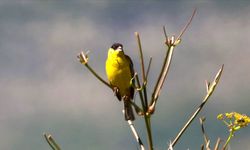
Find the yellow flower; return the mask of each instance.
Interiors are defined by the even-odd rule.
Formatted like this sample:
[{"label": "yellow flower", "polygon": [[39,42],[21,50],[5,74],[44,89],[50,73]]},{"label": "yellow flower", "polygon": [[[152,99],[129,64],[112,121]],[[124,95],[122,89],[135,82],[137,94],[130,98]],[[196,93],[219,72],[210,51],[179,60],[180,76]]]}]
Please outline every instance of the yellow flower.
[{"label": "yellow flower", "polygon": [[225,147],[227,146],[229,142],[232,138],[234,135],[234,133],[242,128],[248,126],[246,125],[250,124],[250,117],[246,116],[246,115],[235,112],[230,112],[232,113],[225,113],[225,117],[224,119],[224,114],[219,114],[217,117],[217,119],[222,120],[226,125],[229,129],[230,134],[229,135],[227,140],[224,146]]},{"label": "yellow flower", "polygon": [[219,114],[217,117],[218,120],[222,120],[230,129],[235,131],[241,129],[239,128],[246,127],[249,123],[250,125],[250,117],[246,116],[246,115],[235,112],[229,112],[231,113]]},{"label": "yellow flower", "polygon": [[233,118],[233,114],[235,113],[232,112],[230,113],[225,113],[225,115],[228,119],[232,119]]},{"label": "yellow flower", "polygon": [[244,127],[248,125],[250,122],[250,118],[247,116],[243,114],[243,115],[236,112],[234,112],[234,116],[235,120],[234,124],[240,126],[240,127]]},{"label": "yellow flower", "polygon": [[224,115],[223,114],[219,114],[217,117],[218,120],[223,120],[224,119]]}]

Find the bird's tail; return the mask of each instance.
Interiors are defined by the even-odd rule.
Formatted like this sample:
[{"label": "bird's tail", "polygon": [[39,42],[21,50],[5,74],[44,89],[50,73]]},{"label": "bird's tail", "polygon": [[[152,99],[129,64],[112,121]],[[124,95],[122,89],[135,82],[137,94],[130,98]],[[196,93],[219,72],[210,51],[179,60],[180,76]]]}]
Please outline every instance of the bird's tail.
[{"label": "bird's tail", "polygon": [[131,120],[131,121],[135,120],[135,116],[134,115],[132,106],[129,101],[130,100],[124,100],[124,108],[125,120],[128,121],[126,120]]}]

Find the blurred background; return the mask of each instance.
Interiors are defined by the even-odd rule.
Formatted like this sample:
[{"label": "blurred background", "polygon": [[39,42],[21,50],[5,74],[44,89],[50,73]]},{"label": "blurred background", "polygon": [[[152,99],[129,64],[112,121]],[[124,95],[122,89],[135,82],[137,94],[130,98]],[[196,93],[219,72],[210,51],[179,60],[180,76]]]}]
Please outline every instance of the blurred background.
[{"label": "blurred background", "polygon": [[[234,111],[250,115],[250,97],[249,93],[250,89],[250,49],[250,3],[246,0],[235,1],[231,0],[174,1],[148,0],[142,2],[135,0],[108,1],[96,0],[89,1],[73,0],[69,1],[63,0],[0,0],[0,7],[0,122],[0,149],[7,150],[27,150],[34,149],[38,150],[51,149],[42,137],[44,132],[50,132],[63,149],[71,149],[104,150],[117,149],[122,150],[137,149],[137,145],[121,111],[124,105],[116,100],[111,90],[101,83],[82,65],[78,61],[76,57],[80,51],[90,50],[89,57],[89,63],[105,80],[105,62],[107,50],[115,41],[123,43],[125,51],[133,60],[137,71],[140,71],[136,40],[134,35],[135,31],[140,32],[146,64],[148,64],[149,56],[153,57],[152,66],[149,77],[149,87],[154,85],[161,66],[166,49],[164,43],[163,25],[165,25],[169,35],[178,35],[192,13],[193,9],[197,7],[197,13],[191,25],[182,38],[181,44],[176,47],[167,80],[161,93],[155,114],[152,118],[152,125],[155,150],[166,149],[170,140],[174,138],[193,111],[198,107],[206,93],[205,80],[212,80],[223,63],[225,67],[221,80],[216,90],[198,117],[206,116],[205,128],[213,146],[218,136],[225,140],[228,135],[227,129],[222,122],[216,119],[217,114]],[[199,149],[203,141],[199,122],[197,118],[180,140],[174,149]],[[231,149],[250,149],[250,128],[248,127],[239,131],[230,143]],[[135,124],[146,146],[146,135],[143,119],[137,117]],[[153,91],[149,88],[148,91],[149,97]],[[140,100],[137,95],[136,101]]]}]

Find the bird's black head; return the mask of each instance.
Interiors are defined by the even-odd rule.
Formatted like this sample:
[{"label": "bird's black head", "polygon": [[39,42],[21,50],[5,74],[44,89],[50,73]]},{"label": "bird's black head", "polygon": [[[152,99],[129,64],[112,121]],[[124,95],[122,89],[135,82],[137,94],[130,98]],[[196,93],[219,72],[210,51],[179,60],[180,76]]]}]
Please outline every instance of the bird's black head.
[{"label": "bird's black head", "polygon": [[123,45],[119,43],[115,43],[110,47],[113,48],[115,50],[119,49],[123,50]]}]

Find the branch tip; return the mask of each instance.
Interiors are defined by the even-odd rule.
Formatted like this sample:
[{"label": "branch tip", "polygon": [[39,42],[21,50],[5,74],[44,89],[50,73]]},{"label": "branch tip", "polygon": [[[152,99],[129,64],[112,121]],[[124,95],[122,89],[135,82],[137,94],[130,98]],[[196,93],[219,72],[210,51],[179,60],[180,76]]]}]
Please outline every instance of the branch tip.
[{"label": "branch tip", "polygon": [[196,13],[197,9],[198,8],[195,8],[190,18],[187,23],[182,30],[176,40],[182,39],[181,38],[182,36],[185,32],[187,28],[188,28],[192,21]]}]

